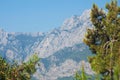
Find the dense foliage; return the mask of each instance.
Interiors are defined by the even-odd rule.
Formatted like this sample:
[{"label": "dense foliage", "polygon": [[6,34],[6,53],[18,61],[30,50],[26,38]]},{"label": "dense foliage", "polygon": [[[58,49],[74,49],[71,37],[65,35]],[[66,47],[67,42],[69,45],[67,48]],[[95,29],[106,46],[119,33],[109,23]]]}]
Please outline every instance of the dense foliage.
[{"label": "dense foliage", "polygon": [[93,70],[98,74],[101,74],[102,76],[101,80],[120,80],[120,7],[118,6],[117,1],[111,1],[111,2],[109,5],[107,2],[106,7],[107,12],[103,10],[98,8],[97,5],[94,4],[92,9],[91,10],[91,20],[93,25],[93,29],[88,29],[84,41],[89,47],[90,49],[95,55],[94,57],[89,57],[89,61]]},{"label": "dense foliage", "polygon": [[30,60],[26,62],[21,64],[22,65],[15,64],[17,63],[10,64],[7,62],[6,61],[6,60],[1,57],[0,58],[0,80],[30,80],[30,78],[31,78],[33,73],[36,71],[35,66],[38,61],[39,61],[39,57],[38,59],[37,55],[33,55],[30,59]]}]

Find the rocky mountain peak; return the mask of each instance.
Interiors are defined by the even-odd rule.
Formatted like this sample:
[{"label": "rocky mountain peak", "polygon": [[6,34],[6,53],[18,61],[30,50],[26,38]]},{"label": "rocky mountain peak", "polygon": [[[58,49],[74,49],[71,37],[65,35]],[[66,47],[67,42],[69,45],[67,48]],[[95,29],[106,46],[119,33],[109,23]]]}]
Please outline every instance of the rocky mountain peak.
[{"label": "rocky mountain peak", "polygon": [[86,12],[85,10],[81,16],[73,16],[70,18],[65,20],[63,24],[60,28],[56,29],[55,29],[49,33],[47,35],[35,49],[35,52],[38,52],[40,57],[45,58],[45,57],[49,57],[51,55],[55,52],[66,47],[69,47],[74,45],[75,44],[82,43],[82,38],[83,40],[84,34],[85,32],[87,27],[91,27],[92,24],[91,23],[89,15],[90,15],[90,10],[86,10]]},{"label": "rocky mountain peak", "polygon": [[[81,16],[76,15],[71,17],[72,18],[67,19],[63,22],[62,26],[51,31],[47,33],[43,33],[39,32],[34,33],[10,32],[5,32],[4,30],[0,29],[0,54],[6,59],[11,60],[17,60],[18,62],[23,61],[29,59],[29,56],[35,53],[38,53],[40,58],[41,58],[41,62],[40,60],[41,65],[37,70],[36,74],[34,75],[37,77],[39,77],[38,80],[57,80],[58,77],[62,77],[71,76],[74,74],[73,70],[75,71],[79,69],[81,65],[81,59],[87,60],[86,59],[86,58],[90,52],[87,47],[88,46],[84,45],[82,40],[83,40],[86,29],[92,27],[92,24],[90,20],[90,10],[85,10],[81,15]],[[86,67],[89,69],[88,72],[91,73],[89,65],[87,62]],[[88,54],[84,54],[87,53],[89,53]],[[56,75],[53,74],[56,73]],[[41,75],[41,77],[38,76]]]},{"label": "rocky mountain peak", "polygon": [[74,28],[78,26],[76,25],[78,25],[90,20],[90,11],[92,10],[85,10],[82,14],[81,16],[77,15],[75,15],[70,18],[66,19],[63,23],[61,27],[61,30],[69,30]]}]

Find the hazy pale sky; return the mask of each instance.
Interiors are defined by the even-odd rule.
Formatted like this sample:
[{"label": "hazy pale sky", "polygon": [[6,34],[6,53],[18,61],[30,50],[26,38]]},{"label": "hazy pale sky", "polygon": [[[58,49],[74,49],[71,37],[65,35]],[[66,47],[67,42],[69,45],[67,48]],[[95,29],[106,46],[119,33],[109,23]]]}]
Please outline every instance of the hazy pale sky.
[{"label": "hazy pale sky", "polygon": [[70,17],[74,15],[81,15],[81,14],[84,10],[89,9],[91,8],[93,3],[96,3],[99,7],[104,8],[106,3],[106,2],[110,2],[112,0],[0,0],[0,28],[4,29],[5,31],[12,32],[46,32],[53,29],[53,28],[60,27],[65,19]]}]

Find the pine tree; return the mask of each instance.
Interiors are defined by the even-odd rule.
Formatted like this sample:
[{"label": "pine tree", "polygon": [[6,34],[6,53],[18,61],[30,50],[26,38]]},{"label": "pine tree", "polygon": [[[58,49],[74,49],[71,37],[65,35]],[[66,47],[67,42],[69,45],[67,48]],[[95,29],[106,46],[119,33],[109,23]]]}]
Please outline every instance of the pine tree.
[{"label": "pine tree", "polygon": [[30,80],[32,76],[32,75],[36,70],[35,66],[39,60],[39,59],[36,54],[34,55],[30,58],[30,60],[25,63],[20,64],[22,65],[15,64],[17,63],[10,64],[7,62],[6,61],[4,58],[0,57],[0,80]]},{"label": "pine tree", "polygon": [[84,66],[82,66],[82,68],[81,73],[77,72],[75,75],[74,80],[88,80],[89,79],[90,80],[89,76],[85,73]]},{"label": "pine tree", "polygon": [[[101,79],[106,80],[114,80],[115,74],[119,74],[119,75],[115,77],[119,78],[120,80],[120,65],[119,61],[120,55],[120,8],[117,3],[117,1],[113,1],[113,0],[108,4],[107,2],[106,7],[107,11],[105,11],[101,9],[98,8],[96,4],[93,4],[93,8],[91,10],[91,21],[94,27],[92,28],[94,29],[88,29],[84,40],[85,44],[87,44],[95,56],[91,57],[89,57],[89,61],[93,70],[98,74],[100,74],[104,77]],[[119,63],[119,67],[117,67],[118,65]]]}]

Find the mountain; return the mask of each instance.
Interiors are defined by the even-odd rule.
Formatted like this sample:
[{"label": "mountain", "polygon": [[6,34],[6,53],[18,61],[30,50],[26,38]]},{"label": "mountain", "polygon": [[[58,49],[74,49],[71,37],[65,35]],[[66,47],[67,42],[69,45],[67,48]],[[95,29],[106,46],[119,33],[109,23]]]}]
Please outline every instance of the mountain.
[{"label": "mountain", "polygon": [[90,10],[86,10],[86,12],[85,10],[81,16],[73,16],[69,19],[65,20],[63,24],[60,28],[56,29],[55,29],[47,34],[47,35],[42,41],[35,49],[34,51],[41,53],[38,55],[43,58],[47,57],[53,54],[57,51],[64,48],[65,47],[69,47],[74,45],[75,44],[82,43],[82,40],[84,36],[84,34],[86,30],[87,27],[88,29],[88,26],[92,26],[91,22],[90,21],[90,15],[89,17]]},{"label": "mountain", "polygon": [[11,60],[23,61],[29,54],[34,52],[33,50],[33,46],[37,46],[36,44],[40,43],[45,36],[45,34],[39,32],[37,33],[28,33],[12,32],[6,32],[2,29],[0,29],[0,53],[2,56],[3,57],[6,59]]},{"label": "mountain", "polygon": [[93,75],[91,74],[95,73],[91,70],[90,65],[87,61],[87,56],[88,56],[92,55],[88,47],[83,43],[83,39],[87,28],[92,28],[92,24],[90,20],[90,10],[87,10],[83,12],[81,16],[72,16],[71,18],[67,19],[63,22],[62,26],[46,33],[42,33],[38,32],[34,33],[10,32],[5,32],[4,30],[0,29],[0,53],[3,57],[9,61],[15,60],[15,61],[19,62],[27,60],[33,53],[38,53],[40,58],[41,58],[40,63],[41,64],[40,67],[36,65],[37,71],[33,76],[33,80],[62,80],[62,79],[66,80],[70,80],[70,78],[74,75],[76,71],[80,70],[82,64],[84,64],[85,69],[86,73]]}]

